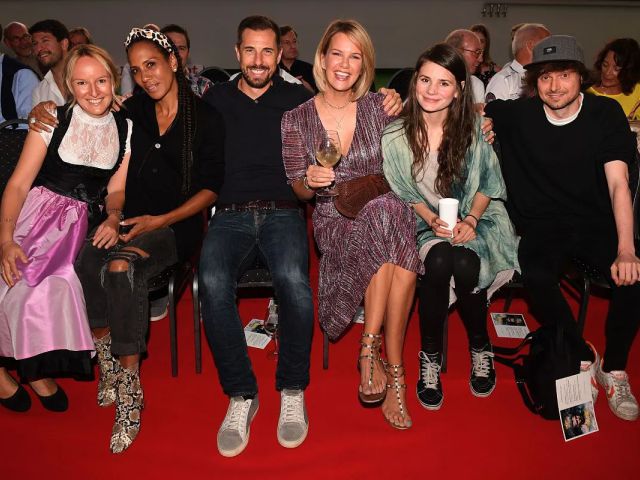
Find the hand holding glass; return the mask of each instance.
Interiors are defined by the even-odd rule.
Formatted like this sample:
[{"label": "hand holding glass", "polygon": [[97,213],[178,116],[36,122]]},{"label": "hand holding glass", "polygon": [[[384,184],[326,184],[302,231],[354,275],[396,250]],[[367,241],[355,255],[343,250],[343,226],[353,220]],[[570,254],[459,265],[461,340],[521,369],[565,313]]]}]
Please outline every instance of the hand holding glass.
[{"label": "hand holding glass", "polygon": [[[320,137],[316,146],[316,159],[318,164],[326,168],[332,168],[341,160],[341,148],[339,136],[337,131],[327,130]],[[316,194],[320,196],[338,196],[337,192],[333,190],[334,182],[328,187],[318,189]]]}]

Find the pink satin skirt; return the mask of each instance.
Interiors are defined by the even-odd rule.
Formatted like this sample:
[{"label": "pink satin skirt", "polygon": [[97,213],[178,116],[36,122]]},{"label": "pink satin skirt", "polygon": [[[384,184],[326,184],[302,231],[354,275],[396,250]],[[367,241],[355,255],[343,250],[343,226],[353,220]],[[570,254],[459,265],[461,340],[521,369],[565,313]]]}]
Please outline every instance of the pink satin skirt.
[{"label": "pink satin skirt", "polygon": [[17,263],[22,276],[11,289],[0,278],[0,356],[21,360],[54,350],[93,351],[94,346],[87,318],[84,295],[73,265],[86,236],[88,225],[86,203],[57,194],[43,187],[36,187],[30,190],[19,216],[13,238],[22,248],[29,260],[27,264]]}]

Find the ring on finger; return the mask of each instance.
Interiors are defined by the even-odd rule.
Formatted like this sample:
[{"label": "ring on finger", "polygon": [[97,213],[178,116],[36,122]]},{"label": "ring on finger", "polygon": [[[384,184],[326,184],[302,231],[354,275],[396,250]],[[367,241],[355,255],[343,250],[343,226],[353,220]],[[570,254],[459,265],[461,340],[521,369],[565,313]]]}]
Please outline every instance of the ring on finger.
[{"label": "ring on finger", "polygon": [[29,120],[29,124],[35,124],[36,122],[36,118],[34,117],[30,117]]}]

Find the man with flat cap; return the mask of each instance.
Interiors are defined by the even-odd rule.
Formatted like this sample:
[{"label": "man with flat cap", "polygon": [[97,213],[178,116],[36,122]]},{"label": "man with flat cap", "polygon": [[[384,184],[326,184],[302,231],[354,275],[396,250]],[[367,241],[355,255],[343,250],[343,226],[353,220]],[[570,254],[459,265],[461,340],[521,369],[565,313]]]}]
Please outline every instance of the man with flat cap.
[{"label": "man with flat cap", "polygon": [[[627,421],[638,418],[638,404],[631,391],[626,368],[628,356],[640,322],[640,264],[634,244],[632,198],[628,182],[630,169],[637,169],[635,143],[621,106],[610,99],[582,93],[582,86],[588,76],[581,47],[572,36],[554,35],[543,40],[534,47],[532,62],[526,66],[525,85],[533,97],[514,100],[495,100],[486,106],[486,115],[493,119],[503,158],[503,172],[508,192],[508,210],[521,237],[518,254],[524,283],[530,296],[532,310],[541,324],[558,324],[582,359],[581,370],[590,372],[593,398],[595,403],[599,383],[605,390],[610,407],[614,414]],[[602,360],[590,343],[584,341],[558,283],[565,262],[576,256],[594,266],[611,284],[611,300],[605,324],[606,346]]]}]

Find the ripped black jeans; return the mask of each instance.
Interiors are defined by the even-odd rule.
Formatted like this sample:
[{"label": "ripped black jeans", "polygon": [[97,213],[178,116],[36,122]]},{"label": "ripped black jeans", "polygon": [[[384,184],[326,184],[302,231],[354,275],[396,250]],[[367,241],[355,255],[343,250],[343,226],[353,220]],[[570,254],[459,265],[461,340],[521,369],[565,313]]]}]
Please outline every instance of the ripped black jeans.
[{"label": "ripped black jeans", "polygon": [[[91,328],[110,328],[112,341],[112,353],[117,356],[140,354],[146,352],[146,338],[149,322],[149,305],[147,281],[177,262],[176,244],[173,229],[163,228],[140,235],[126,244],[119,244],[108,250],[96,248],[90,243],[94,234],[90,234],[75,263],[75,269],[83,288],[89,321]],[[109,272],[109,261],[121,258],[120,251],[126,247],[136,247],[147,253],[148,257],[127,254],[131,259],[128,271],[120,272]]]}]

